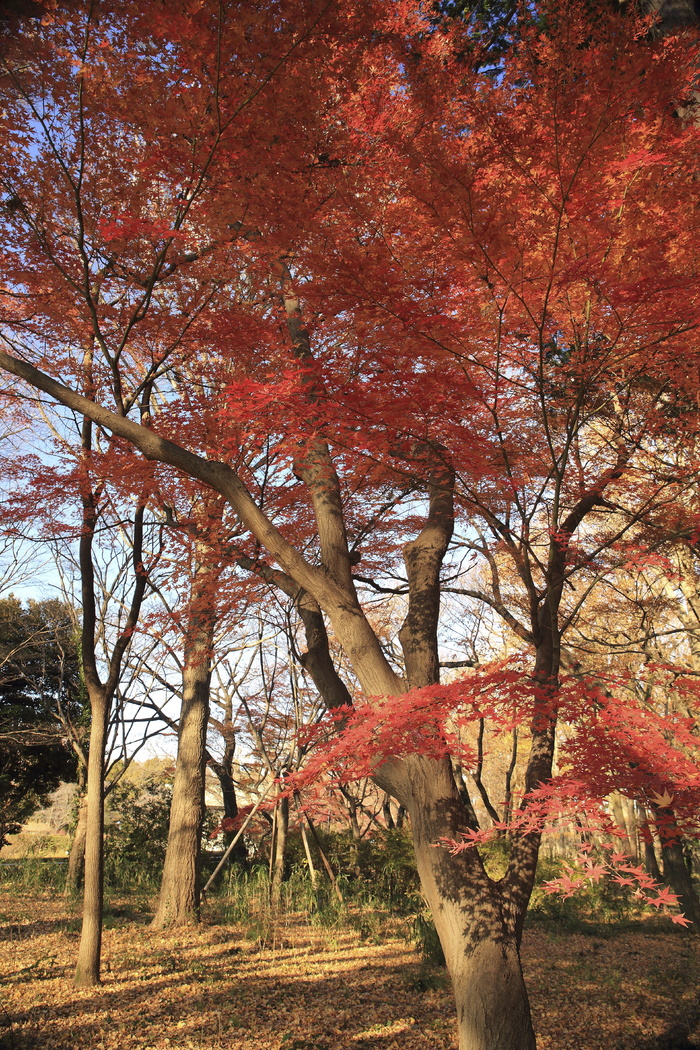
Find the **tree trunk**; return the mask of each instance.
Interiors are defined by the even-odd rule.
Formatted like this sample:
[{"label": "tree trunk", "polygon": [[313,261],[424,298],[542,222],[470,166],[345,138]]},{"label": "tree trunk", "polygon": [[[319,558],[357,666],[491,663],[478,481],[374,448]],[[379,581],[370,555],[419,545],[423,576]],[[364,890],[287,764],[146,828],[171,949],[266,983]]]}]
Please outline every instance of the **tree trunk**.
[{"label": "tree trunk", "polygon": [[178,736],[178,748],[166,854],[157,909],[152,925],[159,929],[199,922],[201,837],[204,814],[204,789],[206,733],[209,710],[210,661],[209,654],[210,632],[205,629],[187,656],[183,679],[183,700]]},{"label": "tree trunk", "polygon": [[300,820],[300,831],[304,850],[309,872],[312,887],[315,891],[317,887],[317,876],[311,853],[304,823],[303,814]]},{"label": "tree trunk", "polygon": [[282,886],[284,880],[289,822],[289,798],[285,796],[276,803],[276,812],[275,829],[271,846],[272,853],[271,866],[270,900],[273,908],[278,908],[281,902]]},{"label": "tree trunk", "polygon": [[[422,891],[429,905],[451,977],[457,1010],[460,1050],[535,1050],[535,1040],[519,954],[523,917],[534,879],[539,838],[536,834],[513,843],[508,874],[499,885],[489,878],[476,848],[453,855],[439,843],[444,839],[458,842],[472,818],[461,799],[449,757],[438,761],[414,755],[407,757],[397,778],[389,767],[380,767],[376,779],[408,809]],[[424,453],[429,462],[429,513],[421,533],[403,549],[409,585],[409,604],[406,618],[399,634],[410,689],[439,682],[437,633],[440,599],[439,571],[452,534],[454,476],[449,461],[440,448],[425,448]],[[533,720],[531,751],[526,782],[527,791],[550,774],[554,731],[541,720]],[[538,652],[535,677],[547,686],[554,681],[552,651],[543,645]]]},{"label": "tree trunk", "polygon": [[439,762],[413,757],[411,764],[411,796],[407,803],[411,821],[416,859],[423,893],[431,909],[452,982],[457,1009],[460,1050],[534,1050],[535,1040],[519,954],[521,920],[505,902],[497,886],[485,872],[478,853],[474,849],[452,856],[447,849],[435,845],[442,837],[457,838],[466,825],[458,793],[454,783],[448,761]]},{"label": "tree trunk", "polygon": [[[238,814],[238,807],[234,781],[232,773],[231,762],[225,759],[222,763],[212,760],[210,765],[218,780],[221,787],[224,814],[224,818],[234,820]],[[226,832],[223,840],[228,844],[233,837],[233,833]]]},{"label": "tree trunk", "polygon": [[304,818],[311,834],[323,865],[329,878],[336,897],[339,903],[343,904],[343,896],[336,876],[332,866],[324,850],[313,822],[308,813],[304,813]]},{"label": "tree trunk", "polygon": [[636,837],[632,834],[628,820],[624,810],[624,805],[622,796],[617,792],[613,792],[609,797],[615,821],[618,826],[625,834],[627,850],[628,855],[633,859],[637,859],[637,854]]},{"label": "tree trunk", "polygon": [[662,857],[665,880],[679,899],[679,907],[687,919],[692,920],[693,926],[690,932],[697,934],[700,930],[700,903],[685,859],[682,840],[678,840],[662,845]]},{"label": "tree trunk", "polygon": [[[221,762],[210,757],[209,765],[216,775],[220,785],[225,819],[234,820],[238,814],[238,808],[233,771],[233,758],[235,747],[235,738],[232,745],[226,742],[224,757]],[[228,863],[235,863],[246,867],[248,858],[245,843],[241,837],[231,853]],[[224,831],[223,838],[224,848],[227,849],[234,837],[235,831]]]},{"label": "tree trunk", "polygon": [[357,801],[351,793],[344,791],[343,793],[346,800],[346,805],[353,844],[350,858],[350,862],[355,876],[359,878],[361,876],[360,857],[360,844],[362,837],[357,814]]},{"label": "tree trunk", "polygon": [[663,877],[659,867],[654,846],[653,839],[644,837],[644,866],[649,875],[658,882],[663,881]]},{"label": "tree trunk", "polygon": [[673,808],[652,806],[660,838],[664,880],[678,897],[680,910],[693,924],[692,933],[700,933],[700,904],[684,854],[683,839],[679,832]]},{"label": "tree trunk", "polygon": [[[185,632],[182,707],[178,731],[178,747],[167,845],[158,903],[152,925],[157,929],[195,924],[199,921],[200,899],[201,838],[205,812],[206,735],[209,720],[212,650],[217,620],[216,595],[222,563],[213,553],[210,543],[199,537],[195,542],[187,627]],[[220,524],[223,507],[215,498],[204,507],[204,526]]]},{"label": "tree trunk", "polygon": [[104,758],[109,710],[109,703],[104,690],[91,690],[91,727],[88,762],[86,806],[85,870],[84,883],[83,915],[81,937],[74,980],[78,987],[88,987],[100,983],[100,964],[102,929],[104,864],[103,842],[104,820],[103,779],[104,775]]},{"label": "tree trunk", "polygon": [[[139,503],[135,511],[131,550],[131,559],[134,581],[127,615],[112,648],[106,681],[101,681],[96,654],[97,612],[93,542],[100,511],[101,486],[91,487],[87,473],[81,495],[82,511],[82,529],[79,544],[82,610],[81,643],[82,671],[90,703],[91,724],[87,770],[87,798],[83,914],[81,937],[74,979],[77,986],[92,986],[100,982],[104,868],[104,764],[110,709],[120,681],[122,664],[138,621],[146,587],[146,578],[142,561],[145,504]],[[81,431],[81,444],[85,454],[92,451],[92,422],[84,416]],[[88,387],[92,387],[92,351],[90,347],[84,357]]]}]

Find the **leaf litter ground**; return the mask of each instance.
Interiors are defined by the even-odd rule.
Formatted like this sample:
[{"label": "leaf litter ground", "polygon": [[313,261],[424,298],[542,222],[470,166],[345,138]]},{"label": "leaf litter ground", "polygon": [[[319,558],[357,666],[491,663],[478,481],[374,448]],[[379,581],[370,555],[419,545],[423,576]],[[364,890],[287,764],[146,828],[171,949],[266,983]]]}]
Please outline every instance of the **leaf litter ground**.
[{"label": "leaf litter ground", "polygon": [[[264,945],[250,941],[241,926],[212,924],[165,934],[148,928],[148,915],[128,903],[114,908],[104,940],[104,982],[98,989],[78,990],[71,983],[80,926],[75,910],[55,893],[26,893],[12,889],[0,892],[0,1050],[168,1050],[175,1047],[196,1050],[424,1050],[456,1047],[453,1004],[442,971],[425,968],[402,936],[384,936],[381,943],[362,942],[356,930],[313,927],[300,915],[280,918]],[[699,953],[696,939],[658,923],[627,930],[611,927],[600,936],[562,931],[550,924],[530,927],[524,937],[523,958],[540,1050],[665,1050],[700,1045]]]}]

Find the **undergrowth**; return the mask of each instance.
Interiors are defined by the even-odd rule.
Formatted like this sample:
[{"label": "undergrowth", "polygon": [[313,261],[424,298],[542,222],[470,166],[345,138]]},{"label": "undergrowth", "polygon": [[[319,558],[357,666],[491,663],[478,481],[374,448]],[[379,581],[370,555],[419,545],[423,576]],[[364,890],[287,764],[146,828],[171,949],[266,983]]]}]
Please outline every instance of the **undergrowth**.
[{"label": "undergrowth", "polygon": [[[322,845],[337,876],[335,888],[322,870],[316,872],[316,886],[312,883],[300,845],[291,837],[288,868],[277,907],[272,905],[267,865],[230,866],[203,903],[203,919],[217,924],[238,926],[251,942],[263,947],[284,939],[285,923],[302,919],[314,926],[328,930],[354,930],[361,942],[379,944],[389,936],[402,936],[414,945],[427,969],[444,966],[444,958],[435,927],[420,890],[408,836],[403,831],[390,831],[369,842],[353,843],[346,835],[326,834]],[[649,920],[640,901],[626,888],[606,879],[583,887],[568,899],[547,892],[546,883],[560,874],[562,862],[543,857],[540,862],[527,920],[550,928],[553,937],[581,931],[602,938],[643,921],[648,928]],[[107,926],[138,913],[147,914],[157,892],[160,872],[155,861],[156,851],[144,849],[143,828],[132,821],[114,830],[108,851],[105,920]],[[12,885],[24,890],[63,890],[66,876],[66,860],[29,857],[0,863],[0,885]],[[482,850],[486,869],[494,880],[504,876],[508,863],[508,843],[499,839]],[[127,893],[130,903],[127,916],[120,900]],[[214,860],[205,856],[205,868]],[[154,821],[145,830],[154,831]]]}]

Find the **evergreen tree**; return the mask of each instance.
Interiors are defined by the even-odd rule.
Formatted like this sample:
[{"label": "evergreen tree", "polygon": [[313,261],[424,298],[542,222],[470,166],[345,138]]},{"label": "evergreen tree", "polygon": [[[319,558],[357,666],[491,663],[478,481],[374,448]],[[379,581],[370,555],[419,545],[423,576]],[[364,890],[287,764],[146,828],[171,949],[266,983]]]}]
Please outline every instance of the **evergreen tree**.
[{"label": "evergreen tree", "polygon": [[0,845],[48,798],[62,780],[71,779],[75,773],[75,755],[65,738],[64,723],[79,712],[81,688],[77,646],[70,610],[59,600],[31,601],[25,606],[12,595],[0,601]]}]

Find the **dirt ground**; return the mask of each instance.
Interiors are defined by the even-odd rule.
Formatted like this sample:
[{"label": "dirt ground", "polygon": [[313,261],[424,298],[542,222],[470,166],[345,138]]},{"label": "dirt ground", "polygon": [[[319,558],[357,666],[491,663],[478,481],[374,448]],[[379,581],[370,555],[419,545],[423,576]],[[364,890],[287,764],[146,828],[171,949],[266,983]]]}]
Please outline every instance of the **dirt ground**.
[{"label": "dirt ground", "polygon": [[[55,891],[42,893],[0,889],[0,1050],[165,1050],[169,1048],[256,1050],[420,1050],[455,1047],[454,1009],[443,972],[422,966],[411,946],[398,935],[373,944],[354,930],[314,927],[300,916],[280,919],[264,946],[245,936],[244,929],[212,923],[166,935],[152,931],[133,901],[113,905],[104,940],[104,983],[95,990],[76,990],[71,981],[79,934],[79,914]],[[522,952],[540,1050],[676,1050],[700,1044],[699,954],[697,940],[668,924],[633,930],[567,934],[550,925],[527,930]]]}]

